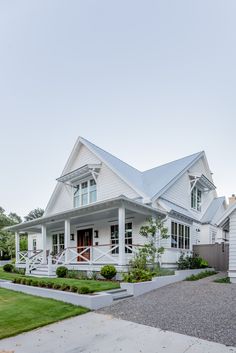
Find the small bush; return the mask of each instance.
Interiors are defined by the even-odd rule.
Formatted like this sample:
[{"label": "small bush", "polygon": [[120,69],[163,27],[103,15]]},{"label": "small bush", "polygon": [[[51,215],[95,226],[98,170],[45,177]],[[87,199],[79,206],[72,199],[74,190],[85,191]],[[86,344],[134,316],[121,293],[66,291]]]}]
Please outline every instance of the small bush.
[{"label": "small bush", "polygon": [[6,264],[3,266],[3,270],[6,272],[13,272],[14,268],[15,267],[11,264]]},{"label": "small bush", "polygon": [[70,292],[77,293],[78,289],[78,287],[74,285],[73,285],[71,286],[70,287]]},{"label": "small bush", "polygon": [[115,278],[116,272],[117,274],[116,268],[112,265],[106,265],[101,268],[101,275],[106,279],[111,280],[114,276]]},{"label": "small bush", "polygon": [[53,288],[53,283],[49,282],[47,282],[47,288],[50,288],[48,289]]},{"label": "small bush", "polygon": [[68,284],[64,283],[62,284],[61,285],[60,290],[65,291],[69,291],[70,290],[70,286]]},{"label": "small bush", "polygon": [[201,272],[195,275],[194,274],[190,276],[185,279],[187,281],[194,281],[199,280],[206,277],[211,276],[216,274],[218,272],[212,271],[205,271]]},{"label": "small bush", "polygon": [[210,267],[207,261],[195,254],[192,256],[185,256],[183,253],[179,258],[178,263],[177,261],[178,269],[182,270],[189,269],[197,269]]},{"label": "small bush", "polygon": [[78,288],[77,292],[80,294],[88,294],[92,292],[89,288],[90,287],[85,286],[81,286],[83,287]]},{"label": "small bush", "polygon": [[58,283],[54,283],[53,285],[53,289],[59,290],[61,287],[62,286]]},{"label": "small bush", "polygon": [[12,282],[17,284],[21,283],[21,278],[15,277],[17,278],[14,278]]},{"label": "small bush", "polygon": [[152,279],[152,274],[150,270],[134,269],[133,269],[128,273],[123,274],[123,280],[126,282],[134,283],[136,282],[140,282],[151,281]]},{"label": "small bush", "polygon": [[27,279],[25,278],[21,278],[21,284],[25,285],[27,281]]},{"label": "small bush", "polygon": [[213,281],[217,283],[223,283],[228,284],[232,283],[230,282],[230,278],[228,277],[223,277],[225,278],[220,278]]},{"label": "small bush", "polygon": [[39,281],[37,280],[32,280],[31,285],[37,287],[39,286]]},{"label": "small bush", "polygon": [[23,268],[18,268],[14,266],[13,272],[21,275],[25,275],[25,269]]},{"label": "small bush", "polygon": [[56,271],[56,273],[59,278],[63,278],[67,277],[68,273],[68,269],[67,268],[63,266],[59,266]]},{"label": "small bush", "polygon": [[76,279],[79,278],[79,275],[78,271],[74,270],[68,270],[67,277],[68,278]]},{"label": "small bush", "polygon": [[25,281],[25,283],[23,284],[27,285],[31,285],[32,279],[30,279],[26,278]]},{"label": "small bush", "polygon": [[43,281],[40,281],[39,283],[40,287],[45,288],[47,287],[47,283]]}]

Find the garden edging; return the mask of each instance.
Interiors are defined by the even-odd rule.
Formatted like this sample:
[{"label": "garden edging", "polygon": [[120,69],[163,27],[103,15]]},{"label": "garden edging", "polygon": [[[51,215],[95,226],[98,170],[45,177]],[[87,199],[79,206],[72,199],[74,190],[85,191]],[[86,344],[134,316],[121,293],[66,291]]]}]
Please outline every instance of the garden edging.
[{"label": "garden edging", "polygon": [[36,287],[26,285],[16,284],[9,281],[0,281],[0,287],[3,288],[16,291],[21,292],[32,295],[58,300],[75,305],[82,306],[87,308],[93,310],[99,309],[112,304],[113,300],[111,295],[104,292],[98,293],[91,295],[85,294],[80,294],[68,292],[46,288]]},{"label": "garden edging", "polygon": [[129,283],[123,282],[120,284],[121,288],[127,290],[128,293],[134,296],[138,296],[143,294],[170,284],[184,280],[184,279],[193,274],[197,274],[204,271],[211,270],[215,270],[212,268],[201,268],[203,269],[181,270],[177,270],[175,271],[175,275],[161,276],[157,277],[153,277],[152,281],[141,282],[135,283]]}]

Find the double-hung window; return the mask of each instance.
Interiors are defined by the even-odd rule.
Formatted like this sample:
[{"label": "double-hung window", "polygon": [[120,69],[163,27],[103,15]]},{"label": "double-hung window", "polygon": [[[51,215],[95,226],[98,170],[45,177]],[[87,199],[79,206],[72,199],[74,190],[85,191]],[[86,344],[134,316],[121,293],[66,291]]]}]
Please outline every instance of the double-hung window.
[{"label": "double-hung window", "polygon": [[[132,253],[132,223],[131,222],[125,224],[125,245],[130,246],[131,246],[131,248],[125,248],[125,253]],[[111,243],[114,247],[114,245],[119,245],[119,229],[118,225],[111,225]],[[119,254],[119,247],[116,248],[112,250],[112,254]]]},{"label": "double-hung window", "polygon": [[190,247],[190,227],[176,222],[171,221],[171,246],[172,248],[185,249],[189,249]]},{"label": "double-hung window", "polygon": [[93,179],[89,179],[91,180],[84,181],[77,185],[76,185],[73,197],[74,197],[74,207],[76,208],[82,206],[84,206],[97,201],[97,185],[95,180]]},{"label": "double-hung window", "polygon": [[202,194],[202,191],[198,188],[196,186],[192,189],[191,194],[191,208],[197,210],[197,211],[201,211]]},{"label": "double-hung window", "polygon": [[52,244],[53,254],[57,254],[61,252],[63,249],[64,251],[64,233],[56,233],[58,234],[53,234],[52,237]]}]

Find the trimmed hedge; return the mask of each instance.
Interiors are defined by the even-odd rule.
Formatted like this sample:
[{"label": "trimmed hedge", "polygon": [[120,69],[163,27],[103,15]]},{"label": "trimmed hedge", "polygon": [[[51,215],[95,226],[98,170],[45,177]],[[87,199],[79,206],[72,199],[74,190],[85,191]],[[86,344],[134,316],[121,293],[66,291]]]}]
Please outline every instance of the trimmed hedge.
[{"label": "trimmed hedge", "polygon": [[80,287],[75,285],[71,285],[71,286],[66,283],[61,283],[63,284],[49,282],[39,279],[30,279],[22,277],[16,277],[13,279],[13,283],[27,285],[37,287],[46,288],[64,291],[70,292],[74,293],[85,294],[93,293],[95,291],[91,290],[88,286],[82,286]]},{"label": "trimmed hedge", "polygon": [[7,265],[6,263],[3,267],[3,270],[6,272],[13,272],[14,270],[14,265],[13,265],[9,263]]},{"label": "trimmed hedge", "polygon": [[101,269],[101,275],[106,279],[111,280],[114,276],[115,278],[115,276],[117,272],[115,266],[111,265],[104,265]]},{"label": "trimmed hedge", "polygon": [[201,272],[195,275],[194,274],[190,276],[185,279],[187,281],[194,281],[199,280],[203,278],[217,274],[217,272],[215,271],[204,271],[202,272]]}]

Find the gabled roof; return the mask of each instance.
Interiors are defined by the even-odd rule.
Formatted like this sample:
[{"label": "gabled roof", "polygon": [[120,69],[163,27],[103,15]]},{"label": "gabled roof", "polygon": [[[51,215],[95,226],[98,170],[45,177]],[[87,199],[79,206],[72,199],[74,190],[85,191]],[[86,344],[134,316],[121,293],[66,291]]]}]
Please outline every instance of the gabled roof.
[{"label": "gabled roof", "polygon": [[[71,160],[73,160],[73,156],[77,153],[80,146],[84,145],[112,170],[125,182],[142,197],[149,201],[154,200],[164,193],[174,182],[198,160],[205,155],[204,152],[199,152],[149,170],[142,172],[128,164],[82,137],[79,137],[68,160],[60,178],[66,173],[71,172],[69,168]],[[57,185],[45,211],[46,213],[57,192],[59,185]]]},{"label": "gabled roof", "polygon": [[168,163],[146,171],[142,173],[143,175],[143,179],[144,187],[146,191],[151,198],[157,198],[167,190],[176,180],[202,156],[204,152],[199,152],[188,156]]},{"label": "gabled roof", "polygon": [[233,204],[229,206],[223,214],[217,221],[217,226],[220,226],[224,224],[225,222],[236,209],[236,202],[233,203]]},{"label": "gabled roof", "polygon": [[225,199],[225,197],[218,197],[214,199],[213,199],[211,203],[207,209],[201,220],[202,223],[206,223],[216,224],[218,219],[217,212],[222,205],[226,202]]},{"label": "gabled roof", "polygon": [[119,159],[108,152],[95,145],[89,141],[81,137],[80,136],[80,141],[85,145],[92,151],[102,160],[125,181],[136,190],[140,192],[150,198],[152,198],[156,196],[160,196],[166,189],[172,185],[175,181],[179,177],[194,163],[201,157],[203,156],[204,152],[199,152],[177,160],[168,163],[143,172],[142,172]]}]

